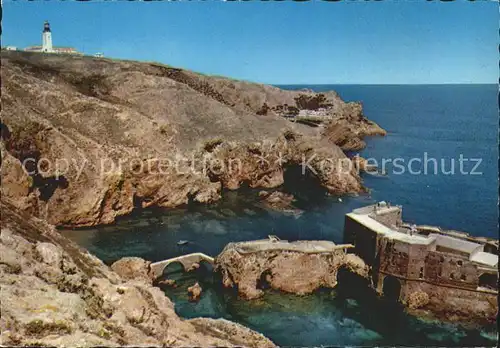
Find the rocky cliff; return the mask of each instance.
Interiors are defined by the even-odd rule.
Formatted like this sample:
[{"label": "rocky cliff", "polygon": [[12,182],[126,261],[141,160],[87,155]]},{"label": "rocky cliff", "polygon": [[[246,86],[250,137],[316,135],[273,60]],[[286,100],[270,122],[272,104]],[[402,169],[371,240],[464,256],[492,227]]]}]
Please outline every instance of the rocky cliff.
[{"label": "rocky cliff", "polygon": [[40,220],[18,212],[13,203],[2,198],[1,205],[0,269],[0,284],[2,292],[0,327],[0,345],[5,346],[64,346],[68,347],[85,346],[225,346],[271,347],[273,343],[261,335],[240,325],[224,320],[205,319],[181,320],[175,313],[171,302],[159,288],[153,287],[147,278],[129,278],[120,276],[95,257],[63,237],[51,226]]},{"label": "rocky cliff", "polygon": [[[362,136],[386,133],[381,128],[364,117],[360,103],[346,103],[334,92],[319,94],[308,91],[285,91],[275,87],[203,75],[159,64],[81,57],[2,51],[1,61],[2,95],[2,195],[12,198],[18,208],[57,225],[86,226],[113,222],[117,216],[130,213],[134,208],[151,206],[172,207],[192,202],[208,203],[219,199],[223,188],[236,189],[243,185],[272,189],[284,183],[283,171],[288,167],[306,164],[326,189],[336,195],[363,190],[359,176],[355,169],[340,170],[345,165],[337,161],[346,159],[342,151],[363,148]],[[324,127],[311,127],[287,121],[287,116],[293,116],[303,109],[320,110],[332,121]]]},{"label": "rocky cliff", "polygon": [[216,271],[221,273],[224,287],[237,289],[239,297],[253,299],[262,295],[264,289],[269,288],[302,295],[310,293],[321,287],[334,288],[337,284],[337,272],[342,268],[366,278],[368,277],[368,268],[358,256],[346,253],[341,246],[336,246],[333,242],[323,241],[299,241],[290,243],[278,241],[254,241],[250,242],[229,243],[215,259]]}]

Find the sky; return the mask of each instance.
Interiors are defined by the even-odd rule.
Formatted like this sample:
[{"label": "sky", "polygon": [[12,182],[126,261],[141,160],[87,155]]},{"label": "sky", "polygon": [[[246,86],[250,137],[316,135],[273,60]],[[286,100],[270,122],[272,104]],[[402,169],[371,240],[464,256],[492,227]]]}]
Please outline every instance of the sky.
[{"label": "sky", "polygon": [[273,84],[431,84],[454,83],[498,83],[498,66],[499,15],[498,3],[493,1],[460,1],[449,2],[406,0],[324,2],[320,1],[300,2],[253,1],[245,2],[199,1],[167,2],[104,2],[42,1],[32,2],[3,0],[2,46],[11,45],[21,48],[31,45],[40,45],[44,19],[50,21],[54,46],[71,46],[88,54],[102,52],[107,57],[159,62],[204,73]]}]

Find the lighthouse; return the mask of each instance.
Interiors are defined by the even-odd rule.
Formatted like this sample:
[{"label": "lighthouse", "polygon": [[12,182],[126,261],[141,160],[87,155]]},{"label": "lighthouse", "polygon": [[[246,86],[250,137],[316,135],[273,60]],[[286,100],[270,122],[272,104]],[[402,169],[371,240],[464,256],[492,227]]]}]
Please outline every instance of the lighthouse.
[{"label": "lighthouse", "polygon": [[44,27],[42,35],[42,52],[53,52],[52,39],[51,34],[50,25],[48,21],[44,21]]},{"label": "lighthouse", "polygon": [[79,55],[83,55],[83,53],[78,52],[75,48],[71,47],[54,47],[53,45],[50,26],[49,22],[45,20],[42,35],[42,46],[38,45],[26,47],[23,51],[32,52],[50,53],[59,54],[66,54]]}]

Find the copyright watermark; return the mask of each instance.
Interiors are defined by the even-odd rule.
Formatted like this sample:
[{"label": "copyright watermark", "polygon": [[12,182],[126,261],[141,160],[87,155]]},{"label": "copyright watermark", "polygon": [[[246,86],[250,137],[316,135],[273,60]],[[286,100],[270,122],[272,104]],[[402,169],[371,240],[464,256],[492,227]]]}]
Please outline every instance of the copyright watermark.
[{"label": "copyright watermark", "polygon": [[470,158],[460,154],[455,158],[435,158],[425,152],[419,157],[404,158],[402,157],[377,159],[373,158],[329,158],[316,153],[310,153],[302,155],[301,159],[292,161],[288,159],[281,152],[268,155],[262,154],[254,154],[240,158],[232,157],[223,159],[211,156],[187,156],[178,154],[172,157],[152,158],[143,159],[139,158],[124,159],[116,161],[108,158],[99,159],[96,163],[84,158],[61,158],[54,160],[46,158],[27,158],[22,162],[22,166],[27,175],[39,174],[45,177],[51,176],[57,178],[72,173],[76,180],[87,170],[95,172],[100,176],[107,176],[117,173],[128,173],[132,175],[150,174],[155,175],[198,175],[206,176],[237,175],[249,169],[267,171],[283,168],[289,165],[299,166],[303,175],[309,172],[315,175],[341,175],[356,172],[365,172],[369,174],[402,175],[482,175],[481,166],[482,158]]}]

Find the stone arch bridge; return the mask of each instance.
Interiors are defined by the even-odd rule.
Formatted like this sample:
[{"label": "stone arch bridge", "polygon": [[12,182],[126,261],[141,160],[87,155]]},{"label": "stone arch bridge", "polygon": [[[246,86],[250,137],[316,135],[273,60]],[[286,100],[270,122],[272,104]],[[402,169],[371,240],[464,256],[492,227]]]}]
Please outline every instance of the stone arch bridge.
[{"label": "stone arch bridge", "polygon": [[175,262],[181,263],[185,271],[191,270],[195,265],[201,263],[199,262],[205,261],[214,266],[214,258],[209,256],[202,253],[193,253],[161,261],[150,264],[150,270],[155,279],[162,276],[164,269],[169,265]]}]

